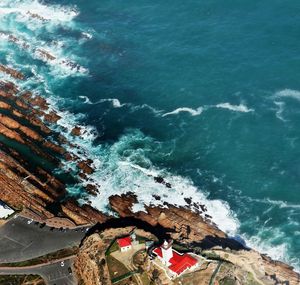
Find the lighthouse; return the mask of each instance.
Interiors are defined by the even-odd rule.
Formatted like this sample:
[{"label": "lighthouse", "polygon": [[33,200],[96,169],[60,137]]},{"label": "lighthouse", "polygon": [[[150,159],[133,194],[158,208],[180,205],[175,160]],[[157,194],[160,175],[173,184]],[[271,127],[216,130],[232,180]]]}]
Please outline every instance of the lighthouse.
[{"label": "lighthouse", "polygon": [[[157,247],[153,250],[153,252],[157,257],[157,258],[160,262],[159,266],[161,266],[163,263],[167,270],[166,272],[171,279],[179,276],[188,270],[194,270],[198,265],[198,259],[192,256],[192,254],[186,253],[182,254],[172,248],[173,240],[168,240],[170,241],[165,240],[163,244],[161,246]],[[154,258],[154,262],[156,262],[155,260]]]},{"label": "lighthouse", "polygon": [[171,263],[169,262],[172,257],[173,257],[173,253],[172,246],[173,241],[171,239],[169,242],[166,240],[165,240],[161,247],[162,257],[162,261],[167,265],[168,265]]}]

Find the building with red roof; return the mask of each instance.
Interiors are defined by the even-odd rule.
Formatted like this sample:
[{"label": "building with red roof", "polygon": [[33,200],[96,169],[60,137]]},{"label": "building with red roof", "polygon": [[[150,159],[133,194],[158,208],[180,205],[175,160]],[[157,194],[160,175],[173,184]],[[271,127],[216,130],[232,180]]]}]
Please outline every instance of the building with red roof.
[{"label": "building with red roof", "polygon": [[126,236],[128,237],[125,237],[117,239],[117,242],[120,248],[121,252],[124,252],[130,250],[132,247],[132,241],[130,236]]},{"label": "building with red roof", "polygon": [[177,277],[186,271],[190,269],[191,270],[197,267],[198,263],[198,260],[192,256],[193,255],[187,253],[183,254],[181,254],[172,248],[172,241],[167,242],[166,240],[161,246],[154,249],[153,252],[157,257],[168,269],[168,274],[169,272],[172,277]]}]

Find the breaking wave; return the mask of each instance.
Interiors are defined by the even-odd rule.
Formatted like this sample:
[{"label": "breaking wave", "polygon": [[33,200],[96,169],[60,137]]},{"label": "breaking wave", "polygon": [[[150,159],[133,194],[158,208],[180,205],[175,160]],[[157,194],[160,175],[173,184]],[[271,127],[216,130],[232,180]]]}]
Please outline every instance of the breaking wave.
[{"label": "breaking wave", "polygon": [[163,117],[171,115],[176,115],[182,112],[184,112],[188,113],[193,116],[201,115],[203,112],[212,108],[217,108],[226,109],[237,112],[244,112],[242,113],[254,112],[254,109],[250,109],[246,106],[242,104],[238,105],[233,105],[229,103],[219,103],[221,104],[213,105],[207,105],[199,107],[196,109],[194,109],[186,107],[182,107],[178,108],[173,111],[165,113],[161,116]]},{"label": "breaking wave", "polygon": [[162,117],[168,116],[170,115],[174,115],[178,114],[182,112],[186,112],[193,116],[195,116],[200,115],[203,111],[203,107],[200,107],[196,109],[194,109],[186,107],[180,107],[182,108],[177,108],[176,110],[163,114]]},{"label": "breaking wave", "polygon": [[276,111],[276,117],[280,120],[284,122],[288,121],[283,117],[283,115],[285,104],[284,102],[279,102],[275,101],[274,104],[279,108]]},{"label": "breaking wave", "polygon": [[120,108],[126,105],[126,103],[122,104],[121,103],[118,99],[114,98],[102,99],[98,101],[94,102],[90,101],[90,99],[86,96],[79,96],[79,98],[84,99],[84,102],[82,103],[94,105],[107,102],[111,102],[114,108]]},{"label": "breaking wave", "polygon": [[237,112],[242,112],[246,113],[250,112],[254,112],[254,109],[250,109],[246,106],[242,104],[238,105],[233,105],[229,103],[221,103],[219,104],[218,104],[214,107],[219,108],[226,109]]},{"label": "breaking wave", "polygon": [[69,22],[75,18],[79,13],[75,6],[50,5],[46,5],[36,0],[17,1],[11,0],[2,0],[0,4],[0,16],[14,14],[18,15],[17,16],[16,20],[28,23],[28,20],[33,21],[33,20],[38,21],[52,21],[57,23],[64,22]]},{"label": "breaking wave", "polygon": [[286,89],[279,91],[275,93],[275,96],[278,97],[283,97],[281,98],[287,97],[295,99],[300,101],[300,91],[289,89]]}]

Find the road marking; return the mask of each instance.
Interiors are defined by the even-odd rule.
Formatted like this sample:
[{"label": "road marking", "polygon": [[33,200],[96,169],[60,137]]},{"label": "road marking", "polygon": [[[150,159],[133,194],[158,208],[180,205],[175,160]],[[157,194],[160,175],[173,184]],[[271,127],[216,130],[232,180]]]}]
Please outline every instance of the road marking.
[{"label": "road marking", "polygon": [[31,242],[25,247],[21,250],[21,252],[25,252],[23,251],[30,247],[33,243],[33,241]]},{"label": "road marking", "polygon": [[22,246],[23,247],[26,245],[24,244],[23,244],[5,235],[4,237],[11,241],[16,243]]}]

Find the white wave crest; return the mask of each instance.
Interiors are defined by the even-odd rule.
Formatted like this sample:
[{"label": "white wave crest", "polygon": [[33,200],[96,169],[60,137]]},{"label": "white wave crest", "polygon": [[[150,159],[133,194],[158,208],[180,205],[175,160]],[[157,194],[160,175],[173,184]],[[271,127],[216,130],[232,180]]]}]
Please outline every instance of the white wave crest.
[{"label": "white wave crest", "polygon": [[283,115],[285,104],[284,102],[279,102],[275,101],[274,103],[277,107],[278,105],[278,110],[276,112],[276,117],[280,120],[284,122],[288,121],[283,117]]},{"label": "white wave crest", "polygon": [[247,199],[252,202],[267,204],[272,204],[270,205],[278,206],[280,208],[287,208],[300,209],[300,204],[296,204],[290,203],[286,201],[278,200],[273,200],[269,198],[259,199],[250,198],[248,197]]},{"label": "white wave crest", "polygon": [[173,111],[163,114],[162,117],[168,116],[170,115],[174,115],[178,114],[182,112],[186,112],[193,116],[195,116],[200,115],[203,111],[203,107],[199,107],[196,109],[194,109],[186,107],[180,107],[182,108],[178,108]]},{"label": "white wave crest", "polygon": [[[86,178],[81,180],[81,187],[90,184],[95,185],[100,191],[97,196],[90,196],[89,199],[94,207],[103,212],[108,212],[109,197],[113,195],[119,195],[123,193],[131,192],[137,195],[139,203],[134,207],[134,211],[143,209],[144,205],[155,205],[165,207],[164,202],[175,205],[189,207],[186,198],[192,197],[193,201],[206,206],[208,215],[212,216],[212,221],[216,223],[220,229],[230,234],[234,235],[240,225],[232,213],[227,203],[219,200],[211,200],[207,199],[205,194],[195,187],[189,179],[176,175],[174,175],[163,169],[156,168],[148,157],[148,155],[152,148],[157,145],[150,137],[144,136],[141,132],[136,130],[122,136],[117,142],[110,146],[102,145],[95,145],[94,142],[98,135],[96,129],[91,126],[87,126],[81,125],[78,121],[81,115],[74,115],[66,111],[61,113],[57,108],[58,102],[56,98],[46,100],[61,117],[56,126],[56,131],[62,131],[70,142],[72,146],[66,145],[68,152],[77,156],[82,160],[92,159],[95,171]],[[158,176],[162,177],[173,186],[169,188],[162,184],[156,182],[154,178]],[[71,134],[74,126],[79,126],[82,131],[83,135],[75,137]],[[80,193],[80,190],[73,186],[68,188],[69,193]],[[72,168],[70,162],[65,162],[65,169]],[[159,200],[155,199],[153,195],[158,195],[162,198]],[[83,95],[81,98],[87,100]],[[87,202],[83,199],[82,203]],[[76,186],[80,187],[80,183]]]},{"label": "white wave crest", "polygon": [[8,0],[2,0],[0,4],[0,17],[4,15],[13,14],[21,15],[22,17],[18,18],[18,20],[24,20],[28,19],[35,20],[41,20],[59,22],[69,22],[75,17],[79,14],[79,13],[75,7],[56,5],[48,5],[44,4],[39,1],[35,0],[20,1]]},{"label": "white wave crest", "polygon": [[164,112],[161,110],[159,110],[147,104],[137,105],[136,106],[132,104],[130,104],[131,108],[131,110],[132,112],[144,109],[148,109],[150,111],[155,115],[158,116],[156,115],[160,115]]},{"label": "white wave crest", "polygon": [[112,98],[102,99],[98,101],[94,102],[93,102],[86,96],[79,96],[79,98],[86,100],[82,103],[94,105],[107,102],[111,102],[114,108],[120,108],[128,104],[125,104],[127,103],[121,104],[122,103],[118,100],[120,99]]},{"label": "white wave crest", "polygon": [[83,103],[88,104],[94,105],[103,103],[107,102],[111,102],[114,109],[115,108],[120,108],[126,106],[130,108],[130,112],[134,112],[139,110],[146,109],[150,110],[154,115],[159,115],[163,112],[161,110],[157,110],[157,109],[147,104],[138,105],[134,105],[131,103],[121,103],[119,99],[115,98],[113,98],[101,99],[95,102],[93,102],[86,96],[79,96],[79,98],[84,100]]},{"label": "white wave crest", "polygon": [[[198,188],[194,186],[192,182],[186,178],[171,174],[164,170],[155,168],[147,158],[143,157],[144,161],[151,166],[146,168],[129,161],[128,159],[124,161],[121,157],[115,160],[118,151],[120,150],[118,144],[122,144],[122,140],[130,140],[129,137],[124,137],[109,150],[108,162],[106,158],[101,170],[99,169],[89,177],[95,181],[99,181],[101,192],[97,197],[91,197],[92,205],[102,211],[106,211],[106,206],[111,195],[119,195],[123,193],[131,192],[137,195],[139,204],[134,206],[133,210],[142,210],[145,205],[153,205],[165,207],[164,202],[174,205],[181,206],[188,206],[186,199],[192,197],[193,202],[206,205],[208,215],[212,216],[212,220],[218,225],[220,229],[230,234],[235,234],[239,226],[239,222],[235,218],[226,202],[218,200],[211,200],[207,199],[205,194],[201,192]],[[154,177],[158,176],[164,177],[165,181],[169,182],[173,188],[168,188],[164,185],[156,183]],[[161,196],[160,200],[155,199],[153,195]],[[129,141],[127,143],[134,143]],[[138,155],[137,153],[132,155]]]},{"label": "white wave crest", "polygon": [[227,102],[225,103],[221,103],[214,106],[217,108],[227,109],[232,111],[248,113],[249,112],[254,112],[254,109],[250,109],[246,106],[242,104],[237,105],[233,105]]},{"label": "white wave crest", "polygon": [[295,99],[300,101],[300,91],[289,89],[286,89],[279,91],[275,93],[275,96],[278,97],[287,97]]},{"label": "white wave crest", "polygon": [[120,108],[126,105],[127,104],[121,104],[119,100],[115,98],[111,98],[107,99],[104,99],[101,101],[106,102],[112,102],[114,108]]},{"label": "white wave crest", "polygon": [[88,32],[82,32],[82,37],[86,39],[90,39],[89,40],[93,38],[93,37],[92,33]]},{"label": "white wave crest", "polygon": [[84,100],[83,103],[86,104],[93,104],[87,96],[79,96],[79,98]]},{"label": "white wave crest", "polygon": [[59,41],[46,42],[38,40],[23,33],[17,33],[13,34],[1,31],[0,32],[0,38],[8,42],[15,44],[20,48],[28,53],[33,58],[41,60],[47,64],[51,67],[51,72],[53,75],[63,77],[73,75],[89,75],[89,70],[77,63],[77,58],[74,54],[65,55],[65,51],[62,47],[65,45]]},{"label": "white wave crest", "polygon": [[[247,241],[247,245],[254,249],[258,250],[261,253],[267,254],[269,256],[273,259],[282,261],[294,267],[297,272],[300,272],[299,263],[300,265],[300,257],[290,258],[289,256],[290,246],[290,242],[288,238],[286,239],[286,234],[278,229],[279,228],[268,227],[264,224],[263,228],[258,229],[256,236],[244,236]],[[283,240],[279,245],[277,240]],[[265,237],[268,236],[268,239]]]}]

